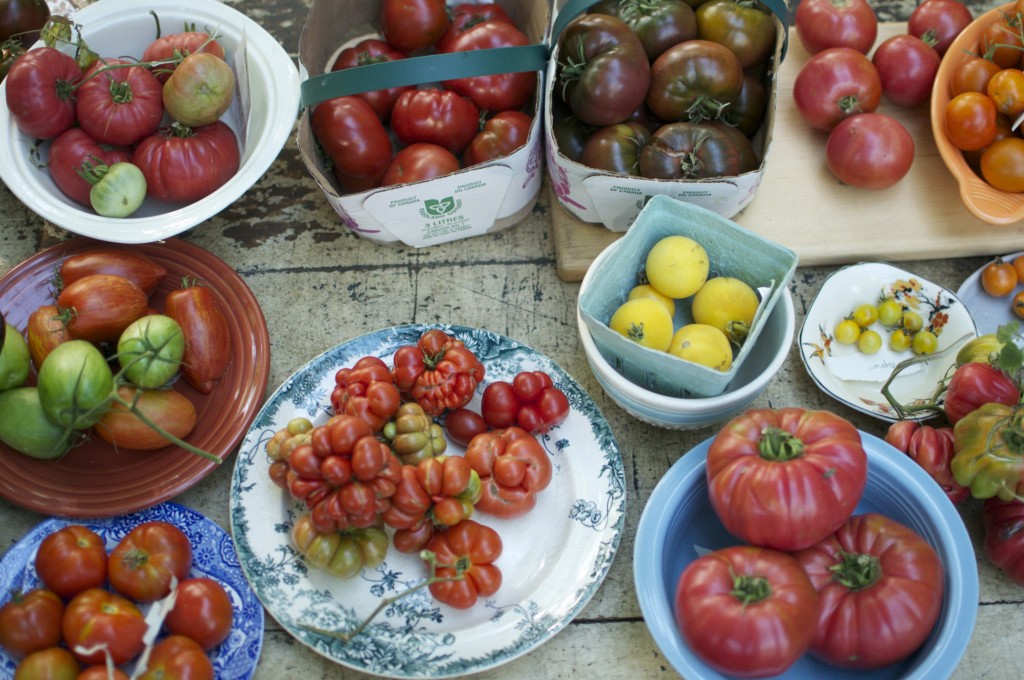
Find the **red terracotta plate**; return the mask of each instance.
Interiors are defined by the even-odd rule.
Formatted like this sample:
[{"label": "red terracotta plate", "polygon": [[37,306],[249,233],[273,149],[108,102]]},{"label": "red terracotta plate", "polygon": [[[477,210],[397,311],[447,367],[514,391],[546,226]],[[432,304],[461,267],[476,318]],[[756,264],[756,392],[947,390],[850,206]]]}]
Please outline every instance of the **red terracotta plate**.
[{"label": "red terracotta plate", "polygon": [[[183,276],[196,277],[214,289],[229,324],[232,360],[226,372],[210,395],[203,395],[180,380],[175,388],[195,403],[199,420],[186,441],[225,460],[237,448],[263,401],[269,375],[270,353],[268,329],[261,309],[250,289],[231,267],[210,252],[174,237],[161,243],[121,246],[85,238],[76,238],[47,249],[22,262],[0,278],[0,310],[9,323],[24,332],[28,317],[38,306],[52,302],[52,278],[60,260],[70,254],[99,247],[133,249],[162,264],[169,272],[151,298],[151,306],[161,311],[166,295],[179,286]],[[195,485],[218,465],[172,445],[156,451],[117,450],[94,436],[57,461],[41,461],[30,458],[0,444],[0,496],[17,505],[48,515],[80,518],[107,517],[143,509],[172,498]]]}]

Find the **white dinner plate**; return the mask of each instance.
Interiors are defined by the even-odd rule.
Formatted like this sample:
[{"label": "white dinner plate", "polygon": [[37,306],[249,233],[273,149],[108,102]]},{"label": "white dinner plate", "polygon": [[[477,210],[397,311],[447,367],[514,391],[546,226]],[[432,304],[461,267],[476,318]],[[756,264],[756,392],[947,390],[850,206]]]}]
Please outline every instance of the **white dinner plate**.
[{"label": "white dinner plate", "polygon": [[[370,354],[388,361],[399,346],[413,344],[428,327],[413,325],[382,330],[345,342],[310,361],[282,384],[263,407],[239,449],[231,485],[231,527],[243,568],[258,597],[277,621],[300,642],[336,663],[364,672],[395,678],[439,678],[459,676],[492,668],[525,654],[552,637],[580,613],[605,578],[617,549],[625,517],[626,500],[623,463],[613,433],[594,402],[570,375],[537,351],[493,332],[456,326],[442,326],[476,354],[486,366],[485,381],[509,380],[521,370],[545,370],[568,398],[572,409],[566,421],[539,438],[553,463],[553,482],[538,495],[537,507],[521,517],[499,520],[477,511],[472,519],[497,529],[505,547],[496,563],[505,577],[497,593],[467,610],[456,610],[433,600],[426,588],[403,598],[379,614],[365,631],[348,643],[310,629],[349,631],[364,620],[382,601],[424,580],[427,571],[420,558],[400,553],[391,546],[383,564],[346,580],[307,566],[290,542],[289,532],[303,507],[269,479],[265,444],[294,417],[305,417],[320,425],[331,415],[330,398],[336,371]],[[479,412],[480,386],[470,407]],[[461,454],[461,448],[449,442],[448,454]]]},{"label": "white dinner plate", "polygon": [[[1023,282],[1019,282],[1017,288],[1005,297],[994,297],[985,292],[981,285],[980,278],[984,265],[966,278],[957,291],[957,295],[965,306],[970,312],[977,326],[978,335],[983,335],[996,332],[1000,326],[1013,322],[1024,325],[1024,321],[1015,316],[1011,308],[1011,301],[1015,293],[1020,290]],[[1024,251],[1003,256],[1003,260],[1011,264],[1015,258],[1024,255]]]}]

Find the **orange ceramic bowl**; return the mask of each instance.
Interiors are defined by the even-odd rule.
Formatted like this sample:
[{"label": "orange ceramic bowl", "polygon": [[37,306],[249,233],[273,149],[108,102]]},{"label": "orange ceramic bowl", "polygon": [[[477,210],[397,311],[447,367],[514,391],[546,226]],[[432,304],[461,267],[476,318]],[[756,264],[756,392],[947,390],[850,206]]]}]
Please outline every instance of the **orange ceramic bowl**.
[{"label": "orange ceramic bowl", "polygon": [[945,126],[945,110],[950,100],[950,81],[955,70],[973,54],[977,54],[979,40],[986,28],[1014,6],[1010,3],[989,11],[975,19],[952,43],[944,56],[938,69],[932,91],[931,106],[931,121],[934,138],[943,161],[958,183],[962,199],[967,208],[980,219],[991,224],[1012,224],[1024,218],[1024,193],[1013,193],[1001,191],[993,187],[971,169],[960,151],[949,141]]}]

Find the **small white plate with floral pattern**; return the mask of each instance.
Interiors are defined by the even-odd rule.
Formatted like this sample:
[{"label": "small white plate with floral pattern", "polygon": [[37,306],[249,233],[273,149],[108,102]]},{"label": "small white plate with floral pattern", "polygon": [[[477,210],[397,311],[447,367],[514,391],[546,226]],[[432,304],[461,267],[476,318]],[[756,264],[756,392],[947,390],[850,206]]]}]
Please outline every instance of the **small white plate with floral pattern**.
[{"label": "small white plate with floral pattern", "polygon": [[[910,349],[898,353],[889,346],[890,330],[877,321],[870,326],[882,336],[882,348],[875,354],[864,354],[856,345],[840,344],[835,337],[835,327],[863,303],[877,304],[886,297],[892,297],[906,310],[916,311],[923,319],[923,327],[935,333],[938,343],[933,359],[921,361],[901,370],[889,386],[890,395],[902,406],[917,407],[930,403],[955,362],[955,351],[950,351],[978,334],[971,314],[955,293],[902,269],[883,263],[868,262],[848,266],[838,270],[828,277],[809,308],[799,333],[800,355],[808,373],[819,387],[831,397],[865,414],[892,422],[901,419],[881,390],[900,362],[915,357]],[[907,419],[924,420],[936,415],[937,411],[925,409],[908,414]]]},{"label": "small white plate with floral pattern", "polygon": [[[370,354],[388,362],[398,347],[415,343],[428,326],[410,325],[381,330],[350,340],[316,357],[286,380],[265,403],[239,449],[231,487],[231,526],[244,573],[269,612],[297,640],[328,659],[358,671],[393,678],[450,678],[494,668],[543,644],[575,618],[598,589],[610,568],[624,524],[626,503],[624,465],[615,438],[595,403],[576,381],[550,359],[528,347],[491,331],[455,326],[440,327],[461,341],[486,365],[485,385],[495,380],[510,381],[519,370],[545,370],[570,401],[569,418],[539,438],[554,468],[553,479],[528,515],[500,520],[477,511],[472,518],[499,531],[504,547],[496,563],[505,577],[497,593],[462,611],[435,602],[425,588],[400,599],[375,617],[366,629],[347,643],[316,630],[350,631],[367,618],[381,602],[423,581],[428,573],[420,557],[401,553],[390,546],[384,563],[346,580],[308,566],[290,541],[290,530],[303,508],[269,479],[265,443],[294,417],[306,417],[319,426],[332,414],[330,399],[336,371]],[[481,385],[469,407],[479,412]],[[446,455],[461,455],[461,448],[450,442]]]}]

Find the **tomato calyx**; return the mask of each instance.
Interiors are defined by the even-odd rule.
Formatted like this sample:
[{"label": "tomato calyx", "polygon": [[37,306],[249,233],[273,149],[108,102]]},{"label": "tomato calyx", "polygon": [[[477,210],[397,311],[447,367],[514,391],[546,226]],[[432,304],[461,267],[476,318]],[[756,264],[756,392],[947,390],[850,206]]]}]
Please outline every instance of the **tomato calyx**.
[{"label": "tomato calyx", "polygon": [[803,455],[804,445],[802,441],[791,433],[781,428],[775,427],[767,427],[762,430],[758,445],[760,457],[766,460],[783,462],[798,458]]},{"label": "tomato calyx", "polygon": [[744,607],[761,602],[770,598],[772,593],[771,586],[768,580],[762,576],[746,575],[734,576],[733,585],[730,594],[738,599]]},{"label": "tomato calyx", "polygon": [[861,112],[861,107],[859,98],[854,95],[848,95],[841,98],[838,103],[839,108],[848,115],[851,115],[855,113]]},{"label": "tomato calyx", "polygon": [[828,568],[833,574],[833,580],[852,591],[862,590],[871,587],[882,577],[881,563],[878,557],[870,554],[862,553],[851,553],[840,551],[840,561]]}]

